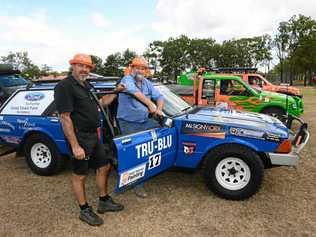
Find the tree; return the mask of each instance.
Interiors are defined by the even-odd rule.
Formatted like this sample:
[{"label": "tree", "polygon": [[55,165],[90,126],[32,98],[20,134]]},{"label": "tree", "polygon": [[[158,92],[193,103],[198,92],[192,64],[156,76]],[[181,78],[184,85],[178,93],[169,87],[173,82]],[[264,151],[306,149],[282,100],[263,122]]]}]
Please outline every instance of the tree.
[{"label": "tree", "polygon": [[39,67],[32,63],[33,62],[29,59],[28,54],[27,52],[17,52],[15,53],[11,52],[6,56],[2,56],[1,59],[2,62],[5,63],[12,65],[14,68],[20,70],[22,75],[27,78],[36,78],[40,77],[41,73],[41,71]]},{"label": "tree", "polygon": [[195,39],[197,38],[190,40],[189,49],[189,55],[190,67],[196,69],[202,67],[215,67],[215,57],[216,59],[218,45],[217,45],[215,40],[211,38],[205,39]]},{"label": "tree", "polygon": [[153,42],[149,44],[149,46],[146,50],[144,54],[143,54],[149,63],[150,67],[152,67],[154,71],[154,76],[156,76],[158,75],[158,71],[160,71],[160,62],[162,57],[162,53],[164,46],[164,42],[162,41],[153,41]]},{"label": "tree", "polygon": [[120,53],[116,53],[109,55],[106,59],[104,65],[104,74],[108,76],[118,76],[122,77],[123,75],[123,71],[121,66],[122,61],[122,57]]},{"label": "tree", "polygon": [[104,77],[105,73],[105,70],[104,66],[103,61],[100,57],[93,55],[91,55],[92,62],[95,66],[95,67],[92,71],[92,73],[97,73],[95,74],[103,75]]},{"label": "tree", "polygon": [[180,37],[175,39],[171,38],[169,38],[165,43],[164,41],[164,46],[162,51],[160,64],[162,68],[162,72],[170,76],[172,76],[173,80],[176,81],[179,74],[190,66],[190,61],[189,52],[190,40],[187,36],[181,35]]},{"label": "tree", "polygon": [[129,50],[131,49],[127,49],[122,53],[121,60],[121,65],[119,66],[124,67],[128,67],[129,65],[136,56],[136,52]]}]

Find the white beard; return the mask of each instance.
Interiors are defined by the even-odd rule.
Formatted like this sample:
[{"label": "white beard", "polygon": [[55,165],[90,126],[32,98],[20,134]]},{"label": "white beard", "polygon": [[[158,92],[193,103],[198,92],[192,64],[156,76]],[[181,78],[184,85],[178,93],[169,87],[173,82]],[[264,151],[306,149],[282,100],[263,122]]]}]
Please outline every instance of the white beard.
[{"label": "white beard", "polygon": [[88,77],[87,75],[79,75],[78,78],[80,81],[85,82]]}]

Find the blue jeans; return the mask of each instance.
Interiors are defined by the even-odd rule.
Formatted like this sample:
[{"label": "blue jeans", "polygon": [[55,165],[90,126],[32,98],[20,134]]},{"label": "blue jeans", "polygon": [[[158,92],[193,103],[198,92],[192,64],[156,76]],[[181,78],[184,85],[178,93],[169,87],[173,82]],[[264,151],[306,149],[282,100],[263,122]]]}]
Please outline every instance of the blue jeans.
[{"label": "blue jeans", "polygon": [[[120,119],[118,119],[120,130],[122,135],[129,134],[145,130],[157,127],[160,127],[159,123],[155,120],[153,119],[149,119],[146,121],[142,123],[130,122]],[[139,183],[141,184],[136,185],[136,187],[143,187],[144,185],[144,183]]]},{"label": "blue jeans", "polygon": [[133,133],[149,129],[157,127],[160,127],[159,123],[155,120],[153,119],[149,119],[143,123],[131,122],[120,119],[118,119],[119,125],[121,132],[122,135],[130,134]]}]

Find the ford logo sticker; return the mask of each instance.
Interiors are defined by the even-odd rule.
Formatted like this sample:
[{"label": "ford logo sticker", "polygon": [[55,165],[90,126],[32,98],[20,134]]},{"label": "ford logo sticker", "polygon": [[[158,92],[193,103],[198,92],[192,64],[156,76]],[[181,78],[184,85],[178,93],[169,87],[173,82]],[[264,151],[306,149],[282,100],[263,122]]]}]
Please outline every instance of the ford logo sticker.
[{"label": "ford logo sticker", "polygon": [[42,100],[45,96],[45,94],[41,92],[32,92],[27,94],[26,94],[24,98],[29,101],[37,101]]}]

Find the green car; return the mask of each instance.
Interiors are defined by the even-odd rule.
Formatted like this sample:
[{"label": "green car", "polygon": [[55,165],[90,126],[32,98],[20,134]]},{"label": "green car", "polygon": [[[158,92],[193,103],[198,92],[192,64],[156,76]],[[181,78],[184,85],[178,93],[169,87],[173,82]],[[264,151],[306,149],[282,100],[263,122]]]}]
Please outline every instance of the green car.
[{"label": "green car", "polygon": [[[194,73],[180,75],[179,79],[182,83],[182,87],[181,85],[170,86],[172,90],[177,93],[190,104],[201,105],[215,105],[224,106],[239,110],[244,110],[268,114],[280,118],[286,114],[297,116],[299,116],[304,112],[302,99],[300,97],[271,92],[253,88],[237,76],[208,73],[204,73],[203,75],[198,75]],[[192,88],[191,93],[182,93],[184,86],[188,92],[188,87]]]}]

